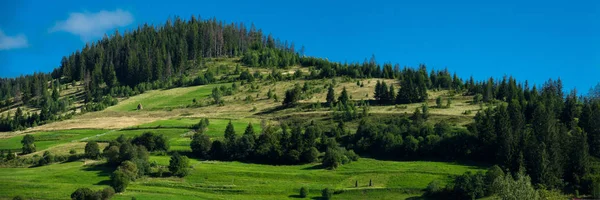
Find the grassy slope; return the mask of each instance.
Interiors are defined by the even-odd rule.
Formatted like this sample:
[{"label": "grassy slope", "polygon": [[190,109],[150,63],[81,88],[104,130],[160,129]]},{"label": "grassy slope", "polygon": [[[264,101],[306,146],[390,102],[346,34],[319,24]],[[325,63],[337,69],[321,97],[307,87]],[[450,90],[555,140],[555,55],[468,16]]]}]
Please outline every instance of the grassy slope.
[{"label": "grassy slope", "polygon": [[[190,175],[182,179],[178,178],[147,178],[136,181],[130,185],[125,193],[119,195],[114,199],[129,199],[133,196],[139,199],[163,199],[167,198],[190,199],[280,199],[292,198],[297,195],[300,187],[307,187],[311,192],[309,197],[316,197],[320,195],[320,190],[327,187],[345,191],[341,194],[337,195],[335,199],[395,199],[402,197],[418,196],[427,183],[435,179],[448,181],[450,176],[461,174],[468,170],[481,170],[476,167],[440,162],[404,162],[382,161],[364,158],[356,162],[343,166],[336,170],[332,171],[320,169],[314,164],[291,166],[275,166],[234,162],[220,162],[191,160],[192,169]],[[82,166],[83,162],[71,162],[40,167],[30,168],[8,168],[0,171],[0,196],[5,198],[21,194],[26,197],[49,199],[67,199],[72,191],[79,187],[89,187],[93,189],[99,189],[108,183],[110,168]],[[163,165],[168,165],[169,158],[164,156],[152,156],[151,160]],[[369,180],[373,180],[373,187],[367,187]],[[359,189],[353,186],[358,179]]]},{"label": "grassy slope", "polygon": [[[242,134],[248,123],[253,123],[256,133],[260,132],[261,121],[292,116],[308,120],[318,120],[328,118],[329,108],[312,109],[298,108],[278,110],[264,114],[258,114],[280,106],[286,90],[297,84],[303,85],[306,81],[312,88],[312,94],[300,102],[306,104],[325,102],[326,85],[332,82],[328,80],[300,80],[270,83],[258,83],[259,90],[251,90],[249,84],[242,85],[236,94],[224,97],[225,106],[188,107],[194,98],[203,103],[211,101],[209,96],[213,87],[232,83],[148,91],[143,94],[125,99],[104,111],[79,115],[73,119],[37,127],[27,131],[36,137],[39,155],[44,149],[59,154],[66,154],[70,148],[82,153],[85,143],[80,141],[113,139],[122,134],[131,137],[149,131],[167,136],[172,150],[189,151],[190,131],[187,127],[198,122],[201,117],[211,118],[207,133],[212,138],[221,138],[227,124],[231,118],[237,134]],[[290,166],[277,166],[228,162],[216,162],[192,160],[193,169],[191,175],[183,179],[175,178],[146,178],[133,183],[126,192],[115,199],[129,199],[133,196],[143,199],[271,199],[294,198],[301,186],[309,187],[312,198],[319,196],[321,189],[328,187],[345,191],[336,195],[335,199],[401,199],[416,196],[433,179],[448,181],[452,175],[462,174],[467,170],[481,170],[476,167],[436,162],[399,162],[362,159],[333,171],[319,169],[317,164]],[[89,187],[99,189],[106,186],[110,169],[83,166],[83,162],[72,162],[34,168],[7,168],[0,170],[0,199],[18,195],[47,199],[68,199],[70,193],[79,187]],[[446,120],[459,126],[469,122],[480,106],[468,104],[472,97],[454,96],[452,108],[438,109],[433,107],[438,96],[448,97],[448,91],[430,91],[428,103],[432,122]],[[371,79],[360,80],[364,87],[356,85],[357,80],[337,78],[335,89],[338,94],[345,86],[353,100],[371,100],[376,81],[380,80],[398,86],[395,80]],[[409,115],[422,103],[414,103],[400,107],[371,105],[370,110],[371,115]],[[20,149],[23,132],[0,133],[0,149]],[[152,156],[152,160],[162,165],[168,165],[168,156]],[[279,102],[265,98],[269,89],[279,97]],[[235,60],[227,59],[210,65],[218,66],[222,64],[233,65]],[[254,68],[250,71],[258,71],[264,74],[271,70]],[[374,187],[363,187],[371,178],[374,183]],[[139,102],[145,107],[142,111],[135,110]],[[461,114],[467,110],[476,111],[469,115]],[[360,188],[354,188],[355,180],[359,181]],[[243,101],[248,96],[256,99],[252,101]],[[88,128],[113,129],[100,130]],[[84,129],[64,130],[74,128]],[[295,68],[287,71],[293,72]]]}]

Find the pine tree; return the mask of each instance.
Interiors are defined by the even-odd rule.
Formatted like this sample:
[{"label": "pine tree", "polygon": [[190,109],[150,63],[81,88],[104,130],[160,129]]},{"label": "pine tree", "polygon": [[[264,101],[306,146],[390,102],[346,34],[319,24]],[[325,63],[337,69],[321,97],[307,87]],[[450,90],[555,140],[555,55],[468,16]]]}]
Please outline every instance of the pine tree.
[{"label": "pine tree", "polygon": [[338,102],[343,105],[345,106],[348,105],[349,97],[348,93],[345,87],[344,87],[338,99]]},{"label": "pine tree", "polygon": [[330,84],[328,88],[328,92],[326,97],[326,101],[328,105],[328,106],[332,107],[335,103],[335,95],[333,85]]},{"label": "pine tree", "polygon": [[231,144],[235,143],[236,139],[236,135],[233,124],[232,124],[231,120],[230,120],[226,128],[224,136],[228,143],[229,142]]}]

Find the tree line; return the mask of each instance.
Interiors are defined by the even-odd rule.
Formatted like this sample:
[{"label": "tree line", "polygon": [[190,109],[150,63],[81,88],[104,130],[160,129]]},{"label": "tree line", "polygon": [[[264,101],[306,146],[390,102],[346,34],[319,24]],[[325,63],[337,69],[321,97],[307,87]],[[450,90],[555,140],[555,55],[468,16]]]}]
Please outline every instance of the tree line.
[{"label": "tree line", "polygon": [[[208,120],[202,120],[193,128],[197,131],[193,136],[190,146],[195,157],[203,159],[224,160],[233,160],[271,164],[293,164],[312,163],[317,161],[322,157],[323,167],[328,168],[335,168],[341,165],[358,159],[358,157],[352,150],[348,151],[344,148],[340,147],[333,136],[329,133],[324,133],[320,125],[313,123],[303,129],[299,124],[294,124],[290,127],[285,123],[281,124],[280,131],[277,131],[276,127],[268,125],[264,126],[259,136],[255,132],[252,124],[249,123],[242,135],[237,135],[231,121],[227,126],[225,131],[223,140],[211,140],[204,132],[209,123]],[[320,155],[325,152],[323,156]]]}]

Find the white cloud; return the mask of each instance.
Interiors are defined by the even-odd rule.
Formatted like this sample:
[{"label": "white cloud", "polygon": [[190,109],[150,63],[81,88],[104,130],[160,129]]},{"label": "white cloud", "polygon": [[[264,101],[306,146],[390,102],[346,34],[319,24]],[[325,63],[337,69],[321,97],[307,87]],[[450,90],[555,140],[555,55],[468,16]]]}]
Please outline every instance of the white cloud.
[{"label": "white cloud", "polygon": [[28,47],[28,43],[27,39],[24,34],[19,34],[15,36],[11,36],[5,35],[3,31],[1,29],[0,32],[0,50],[7,50],[12,49],[23,48]]},{"label": "white cloud", "polygon": [[95,37],[100,37],[109,30],[114,28],[126,26],[133,22],[133,17],[131,13],[118,9],[114,11],[107,11],[103,10],[96,13],[70,13],[69,18],[63,21],[58,21],[54,27],[50,29],[50,32],[64,31],[72,34],[79,35],[82,40],[85,41],[89,40]]}]

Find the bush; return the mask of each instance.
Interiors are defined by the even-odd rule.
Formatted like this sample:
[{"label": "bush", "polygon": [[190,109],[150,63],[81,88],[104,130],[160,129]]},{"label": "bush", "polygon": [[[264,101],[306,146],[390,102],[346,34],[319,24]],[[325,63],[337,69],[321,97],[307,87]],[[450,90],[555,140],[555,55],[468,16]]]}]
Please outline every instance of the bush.
[{"label": "bush", "polygon": [[71,199],[74,200],[86,200],[99,199],[99,194],[88,188],[79,188],[71,194]]},{"label": "bush", "polygon": [[47,165],[53,162],[54,162],[54,157],[50,152],[46,151],[45,151],[42,158],[39,160],[38,165],[42,166]]},{"label": "bush", "polygon": [[35,138],[32,135],[26,134],[21,141],[22,145],[23,145],[22,149],[22,153],[25,154],[27,154],[32,153],[36,151],[36,147],[34,143],[35,142]]},{"label": "bush", "polygon": [[531,183],[531,179],[523,173],[519,172],[514,180],[510,174],[507,174],[503,177],[499,177],[493,183],[495,188],[497,188],[497,196],[502,199],[512,200],[525,199],[539,199],[539,195],[534,188]]},{"label": "bush", "polygon": [[118,192],[124,192],[126,189],[130,181],[130,179],[126,174],[119,170],[117,170],[110,176],[111,185],[117,193]]},{"label": "bush", "polygon": [[16,196],[12,199],[15,200],[24,200],[24,198],[23,197],[19,195],[20,196]]},{"label": "bush", "polygon": [[304,162],[310,163],[315,162],[318,160],[319,152],[315,147],[311,147],[311,148],[303,152],[303,155],[302,155]]},{"label": "bush", "polygon": [[333,191],[328,188],[326,188],[322,190],[322,199],[327,200],[331,199],[333,194]]},{"label": "bush", "polygon": [[86,158],[94,159],[98,159],[100,156],[100,151],[99,146],[96,141],[91,141],[87,143],[85,147],[85,154]]},{"label": "bush", "polygon": [[183,177],[188,174],[188,169],[189,161],[187,157],[179,155],[179,153],[175,152],[171,157],[170,159],[169,170],[173,176]]},{"label": "bush", "polygon": [[340,152],[334,148],[328,148],[323,159],[322,164],[325,168],[330,169],[334,169],[341,165],[342,161],[342,156]]},{"label": "bush", "polygon": [[140,136],[133,138],[132,143],[133,144],[143,146],[149,151],[168,151],[169,147],[168,141],[166,137],[163,135],[155,135],[154,133],[150,132],[145,132]]},{"label": "bush", "polygon": [[195,133],[193,136],[192,141],[190,144],[193,154],[199,158],[207,159],[211,148],[211,143],[210,139],[207,135],[200,132],[201,133]]},{"label": "bush", "polygon": [[113,195],[114,197],[115,191],[112,187],[108,187],[106,188],[102,189],[104,190],[99,191],[101,195],[102,199],[108,199],[112,198]]},{"label": "bush", "polygon": [[434,181],[430,182],[425,190],[424,196],[435,196],[443,190],[443,188],[441,182],[438,180],[432,180]]},{"label": "bush", "polygon": [[300,192],[299,194],[301,198],[306,198],[308,196],[309,192],[309,190],[305,187],[301,187]]},{"label": "bush", "polygon": [[138,168],[136,164],[131,161],[127,160],[122,163],[121,164],[117,169],[119,171],[123,172],[131,181],[135,181],[138,175]]}]

